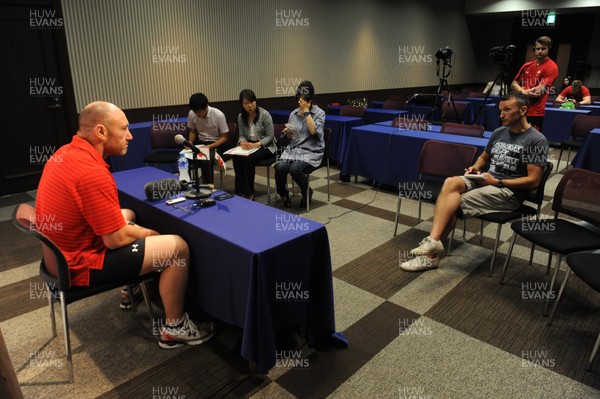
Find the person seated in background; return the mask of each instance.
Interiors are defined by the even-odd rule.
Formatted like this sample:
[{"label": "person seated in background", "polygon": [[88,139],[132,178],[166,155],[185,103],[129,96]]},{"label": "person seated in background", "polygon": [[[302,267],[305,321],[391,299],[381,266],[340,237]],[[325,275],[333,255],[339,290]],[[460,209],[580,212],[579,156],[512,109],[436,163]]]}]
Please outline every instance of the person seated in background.
[{"label": "person seated in background", "polygon": [[555,100],[555,101],[559,103],[563,103],[569,101],[575,104],[591,104],[591,97],[589,89],[583,85],[581,80],[574,80],[571,86],[565,88]]},{"label": "person seated in background", "polygon": [[233,156],[233,162],[235,173],[235,193],[253,201],[254,197],[255,166],[257,162],[274,157],[276,150],[274,135],[273,121],[271,115],[264,109],[256,106],[256,97],[253,91],[249,89],[245,89],[240,92],[239,99],[241,108],[241,112],[238,116],[239,136],[239,146],[246,150],[257,149],[248,156]]},{"label": "person seated in background", "polygon": [[94,286],[160,271],[159,289],[166,317],[166,324],[160,327],[159,346],[167,350],[187,344],[196,345],[206,342],[214,335],[214,323],[196,325],[184,311],[184,298],[187,285],[190,256],[188,245],[179,235],[161,235],[156,231],[136,225],[134,211],[121,209],[116,186],[105,159],[109,156],[126,155],[129,141],[133,139],[128,127],[129,123],[123,111],[113,104],[105,102],[94,102],[84,107],[79,116],[79,128],[71,142],[58,149],[45,165],[38,188],[36,200],[36,220],[52,220],[57,223],[43,223],[38,226],[40,232],[46,236],[61,250],[67,261],[72,286]]},{"label": "person seated in background", "polygon": [[[212,164],[215,164],[215,150],[221,150],[228,139],[229,130],[224,113],[218,109],[210,106],[206,95],[202,93],[196,93],[191,96],[189,102],[189,109],[187,125],[189,132],[188,140],[194,144],[201,144],[209,149]],[[202,184],[208,184],[213,183],[213,178],[211,165],[207,162],[201,162],[200,165],[202,176]]]},{"label": "person seated in background", "polygon": [[465,217],[473,217],[492,212],[507,212],[518,209],[530,190],[538,186],[542,178],[548,155],[548,143],[545,137],[529,123],[526,116],[530,99],[520,93],[511,93],[500,98],[499,108],[502,126],[494,131],[485,149],[473,165],[466,170],[466,174],[477,174],[483,178],[473,179],[462,176],[455,176],[446,179],[435,205],[432,228],[429,236],[423,239],[417,248],[411,250],[410,255],[414,257],[402,263],[399,267],[406,271],[422,271],[437,268],[439,263],[438,253],[444,250],[442,242],[454,228],[458,216]]},{"label": "person seated in background", "polygon": [[290,114],[284,133],[290,141],[282,154],[279,162],[275,164],[277,193],[281,196],[283,202],[286,207],[291,207],[291,201],[287,187],[287,174],[289,173],[297,184],[302,195],[300,207],[306,207],[306,200],[311,201],[312,197],[312,188],[306,199],[306,193],[308,186],[308,180],[304,171],[321,166],[325,147],[324,132],[325,112],[313,103],[315,91],[311,81],[302,81],[297,88],[295,97],[299,107]]}]

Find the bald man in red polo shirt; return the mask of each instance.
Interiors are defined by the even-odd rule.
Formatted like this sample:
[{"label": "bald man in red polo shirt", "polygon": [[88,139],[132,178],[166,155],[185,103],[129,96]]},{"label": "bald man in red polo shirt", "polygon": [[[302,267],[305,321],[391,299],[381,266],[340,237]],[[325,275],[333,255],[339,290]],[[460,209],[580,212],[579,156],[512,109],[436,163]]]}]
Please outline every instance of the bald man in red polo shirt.
[{"label": "bald man in red polo shirt", "polygon": [[[129,124],[124,112],[113,104],[106,102],[94,102],[84,107],[79,116],[79,128],[71,143],[62,146],[48,161],[44,168],[36,198],[36,218],[38,229],[55,243],[65,256],[70,270],[72,284],[78,286],[92,286],[158,271],[156,265],[163,265],[159,285],[159,289],[166,315],[166,324],[160,328],[159,346],[167,350],[185,345],[199,345],[214,336],[214,323],[195,324],[183,310],[184,297],[188,279],[189,251],[187,243],[178,235],[160,235],[156,231],[136,225],[133,211],[120,209],[116,185],[104,159],[109,156],[126,155],[129,141],[133,138],[128,128]],[[50,219],[53,223],[42,223]]]}]

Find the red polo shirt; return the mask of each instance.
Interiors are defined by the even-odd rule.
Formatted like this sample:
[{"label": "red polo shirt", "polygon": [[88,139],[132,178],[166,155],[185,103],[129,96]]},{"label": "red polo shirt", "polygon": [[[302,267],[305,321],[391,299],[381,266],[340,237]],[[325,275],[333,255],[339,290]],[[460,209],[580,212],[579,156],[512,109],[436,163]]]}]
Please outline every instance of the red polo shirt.
[{"label": "red polo shirt", "polygon": [[566,97],[564,98],[574,99],[578,102],[582,102],[584,97],[590,96],[590,93],[588,88],[582,85],[580,89],[577,93],[578,94],[573,94],[572,86],[569,86],[563,90],[560,94],[561,96]]},{"label": "red polo shirt", "polygon": [[90,269],[102,269],[107,248],[104,244],[101,236],[118,230],[126,224],[121,212],[116,185],[106,163],[96,149],[90,143],[75,135],[70,143],[63,146],[54,153],[45,166],[38,188],[36,200],[36,223],[38,230],[50,238],[61,250],[69,264],[72,285],[89,286]]},{"label": "red polo shirt", "polygon": [[555,62],[548,57],[542,64],[538,65],[536,60],[524,64],[519,71],[514,79],[524,89],[529,89],[537,86],[542,83],[549,87],[540,98],[536,98],[530,97],[530,106],[527,115],[530,116],[544,116],[545,112],[545,104],[549,93],[549,89],[554,82],[558,75],[558,68]]}]

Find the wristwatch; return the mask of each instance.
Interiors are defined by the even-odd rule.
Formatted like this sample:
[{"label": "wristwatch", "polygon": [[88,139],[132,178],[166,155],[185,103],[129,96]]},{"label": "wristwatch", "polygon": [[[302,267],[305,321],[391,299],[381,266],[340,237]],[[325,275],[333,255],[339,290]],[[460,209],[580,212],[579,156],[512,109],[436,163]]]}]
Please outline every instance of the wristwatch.
[{"label": "wristwatch", "polygon": [[310,115],[310,113],[311,112],[307,111],[303,113],[304,117],[306,117]]},{"label": "wristwatch", "polygon": [[504,187],[503,180],[502,178],[498,178],[498,187],[500,188]]}]

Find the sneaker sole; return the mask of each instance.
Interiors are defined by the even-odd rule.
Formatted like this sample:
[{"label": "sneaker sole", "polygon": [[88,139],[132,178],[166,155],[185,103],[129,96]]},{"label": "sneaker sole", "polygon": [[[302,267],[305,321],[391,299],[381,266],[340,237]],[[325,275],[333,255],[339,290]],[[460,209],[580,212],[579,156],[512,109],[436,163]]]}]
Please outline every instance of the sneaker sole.
[{"label": "sneaker sole", "polygon": [[214,331],[213,333],[201,339],[192,341],[171,341],[159,340],[159,347],[163,349],[175,349],[180,347],[184,345],[196,346],[204,343],[210,340],[215,334]]}]

